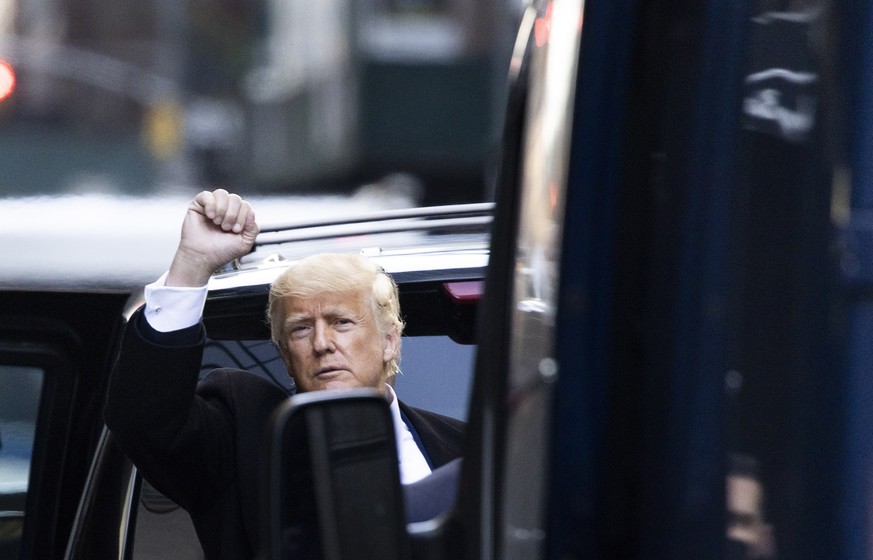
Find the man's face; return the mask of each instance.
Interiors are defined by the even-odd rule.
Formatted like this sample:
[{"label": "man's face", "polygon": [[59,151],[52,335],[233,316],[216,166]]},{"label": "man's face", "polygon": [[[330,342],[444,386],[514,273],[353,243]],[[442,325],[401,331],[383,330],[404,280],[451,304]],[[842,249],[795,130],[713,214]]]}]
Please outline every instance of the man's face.
[{"label": "man's face", "polygon": [[395,355],[400,337],[395,333],[381,334],[375,322],[367,293],[362,290],[339,294],[325,293],[307,298],[286,297],[282,302],[284,317],[284,347],[281,351],[284,362],[299,391],[360,387],[370,387],[383,391],[387,376],[383,368]]}]

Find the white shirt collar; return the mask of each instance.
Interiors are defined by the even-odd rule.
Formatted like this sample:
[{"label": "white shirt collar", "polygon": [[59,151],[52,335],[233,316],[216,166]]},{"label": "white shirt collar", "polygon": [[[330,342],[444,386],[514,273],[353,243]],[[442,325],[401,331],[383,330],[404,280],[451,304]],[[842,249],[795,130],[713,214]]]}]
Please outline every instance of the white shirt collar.
[{"label": "white shirt collar", "polygon": [[386,384],[386,397],[389,401],[389,406],[393,420],[397,445],[401,483],[407,484],[417,481],[431,473],[431,470],[422,452],[418,447],[412,434],[402,419],[396,394],[391,386]]}]

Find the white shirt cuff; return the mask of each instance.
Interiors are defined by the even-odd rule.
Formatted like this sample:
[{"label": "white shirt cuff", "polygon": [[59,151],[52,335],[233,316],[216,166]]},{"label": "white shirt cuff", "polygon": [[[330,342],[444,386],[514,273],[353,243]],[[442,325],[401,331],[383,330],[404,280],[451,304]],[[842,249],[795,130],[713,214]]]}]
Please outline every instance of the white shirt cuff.
[{"label": "white shirt cuff", "polygon": [[159,279],[145,287],[145,307],[144,314],[147,321],[151,327],[160,332],[168,332],[183,329],[197,324],[201,319],[208,291],[207,286],[197,287],[167,287],[165,284],[168,273],[165,272]]}]

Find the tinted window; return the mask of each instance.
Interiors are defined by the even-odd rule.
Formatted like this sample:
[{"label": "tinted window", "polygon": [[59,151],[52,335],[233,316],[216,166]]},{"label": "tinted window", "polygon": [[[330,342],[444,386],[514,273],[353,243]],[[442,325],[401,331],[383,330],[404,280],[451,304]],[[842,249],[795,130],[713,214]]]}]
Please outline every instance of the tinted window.
[{"label": "tinted window", "polygon": [[397,377],[395,386],[400,397],[407,404],[461,419],[466,419],[471,386],[475,346],[459,344],[444,336],[406,337],[403,342],[401,369],[403,373]]},{"label": "tinted window", "polygon": [[149,483],[143,480],[141,488],[140,503],[137,511],[133,555],[133,560],[162,560],[168,558],[175,560],[200,560],[204,557],[189,514],[179,506],[152,487]]},{"label": "tinted window", "polygon": [[41,368],[0,365],[0,558],[17,558],[21,537],[21,531],[27,493],[36,423],[44,374]]},{"label": "tinted window", "polygon": [[[471,384],[475,346],[456,343],[446,336],[417,336],[403,338],[401,369],[403,373],[397,377],[395,386],[401,399],[407,404],[461,419],[466,419],[468,401]],[[260,340],[233,341],[223,340],[211,340],[205,350],[201,372],[203,376],[216,367],[235,367],[248,370],[271,379],[281,386],[290,390],[291,382],[281,359],[270,341]]]},{"label": "tinted window", "polygon": [[[400,396],[407,404],[461,419],[466,419],[473,367],[474,345],[459,344],[444,336],[418,336],[403,338],[402,357],[402,369],[405,373],[399,376],[395,385]],[[188,514],[144,481],[138,512],[133,557],[137,560],[149,560],[163,557],[171,551],[175,558],[200,558],[202,554]],[[210,340],[205,348],[201,371],[201,377],[218,367],[234,367],[244,369],[273,380],[277,384],[289,390],[292,386],[284,365],[272,343],[265,340]]]}]

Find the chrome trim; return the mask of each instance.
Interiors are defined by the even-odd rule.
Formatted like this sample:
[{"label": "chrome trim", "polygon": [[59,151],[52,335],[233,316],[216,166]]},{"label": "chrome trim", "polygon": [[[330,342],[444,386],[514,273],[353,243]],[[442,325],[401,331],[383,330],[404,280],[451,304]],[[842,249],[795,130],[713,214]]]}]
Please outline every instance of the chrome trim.
[{"label": "chrome trim", "polygon": [[94,483],[97,476],[98,466],[106,448],[109,435],[108,429],[104,426],[97,444],[79,502],[74,520],[67,543],[67,545],[64,556],[64,560],[71,560],[75,558],[74,552],[85,528],[83,525],[86,521],[86,517],[85,513],[89,504],[94,491]]},{"label": "chrome trim", "polygon": [[316,240],[337,237],[394,233],[401,232],[418,232],[475,226],[489,226],[493,220],[491,216],[476,217],[442,218],[422,221],[406,218],[386,221],[368,222],[334,223],[275,231],[261,232],[255,244],[255,248],[272,245],[310,240]]},{"label": "chrome trim", "polygon": [[[83,538],[87,538],[88,524],[90,519],[88,509],[94,503],[93,496],[98,490],[99,472],[108,448],[111,434],[105,425],[97,444],[79,502],[64,555],[64,560],[78,560],[79,543]],[[129,533],[131,528],[132,510],[136,493],[136,486],[137,472],[136,467],[129,463],[131,469],[131,473],[124,496],[124,500],[118,521],[118,560],[122,560],[127,557],[125,549],[129,540]]]},{"label": "chrome trim", "polygon": [[364,215],[347,216],[340,219],[322,220],[314,222],[293,224],[285,227],[263,228],[257,238],[250,254],[257,253],[260,248],[287,243],[335,238],[408,232],[442,232],[474,228],[478,231],[486,232],[492,221],[494,203],[481,203],[448,206],[413,208],[375,212]]},{"label": "chrome trim", "polygon": [[[489,244],[485,242],[461,244],[455,247],[445,246],[424,247],[420,249],[401,249],[381,251],[378,255],[370,254],[369,249],[365,249],[367,255],[382,266],[390,274],[402,274],[421,271],[426,272],[478,269],[484,270],[488,263],[489,253]],[[208,286],[210,292],[258,286],[269,286],[294,260],[280,260],[268,259],[261,263],[249,263],[246,268],[214,275],[210,280]]]},{"label": "chrome trim", "polygon": [[346,216],[341,219],[325,220],[308,223],[297,223],[282,227],[273,227],[260,230],[261,234],[275,232],[342,225],[378,222],[418,218],[437,218],[452,215],[471,216],[476,214],[493,213],[495,203],[479,203],[477,204],[467,204],[411,208],[390,210],[375,212],[353,216]]},{"label": "chrome trim", "polygon": [[127,558],[127,548],[132,526],[132,519],[134,519],[133,508],[138,506],[135,500],[137,493],[137,485],[138,471],[135,465],[132,465],[123,507],[119,521],[119,559]]}]

